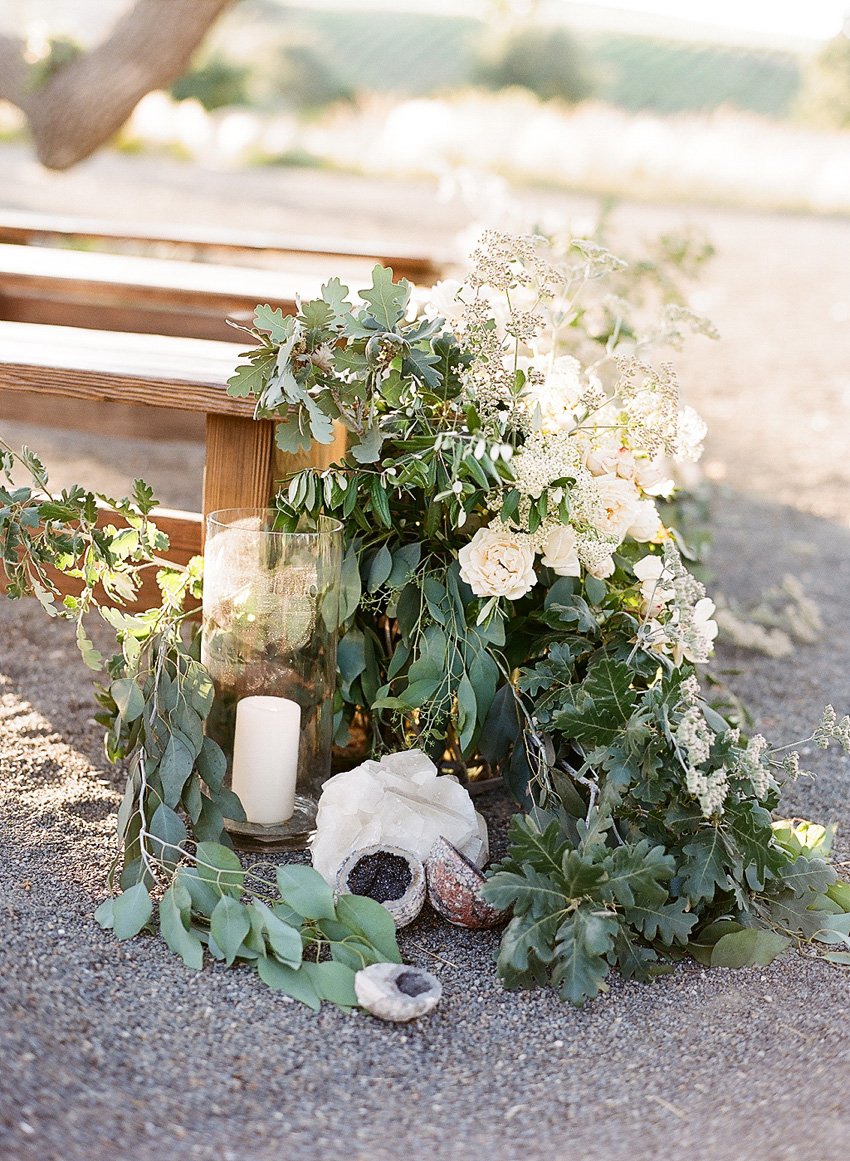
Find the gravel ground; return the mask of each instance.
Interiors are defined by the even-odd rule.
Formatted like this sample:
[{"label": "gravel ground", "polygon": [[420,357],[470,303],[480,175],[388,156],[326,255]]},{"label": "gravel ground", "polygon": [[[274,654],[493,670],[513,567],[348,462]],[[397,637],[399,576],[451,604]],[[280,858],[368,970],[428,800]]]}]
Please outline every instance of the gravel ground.
[{"label": "gravel ground", "polygon": [[[441,976],[446,996],[432,1017],[398,1028],[328,1009],[316,1015],[267,991],[251,973],[212,966],[193,976],[155,939],[119,945],[92,922],[91,911],[102,898],[121,778],[102,758],[89,674],[77,660],[66,627],[46,621],[37,606],[0,604],[0,896],[4,926],[0,957],[0,1155],[14,1161],[114,1158],[324,1158],[343,1148],[352,1159],[391,1161],[401,1158],[552,1161],[567,1156],[614,1161],[689,1156],[696,1161],[786,1161],[813,1153],[829,1161],[844,1155],[850,1123],[845,1087],[850,1071],[847,973],[794,953],[766,969],[707,971],[684,965],[650,989],[613,979],[609,995],[578,1013],[550,994],[503,992],[491,963],[498,936],[461,932],[425,916],[403,937],[406,955]],[[845,310],[850,302],[850,222],[664,207],[625,206],[623,227],[639,236],[689,220],[705,224],[721,252],[698,297],[726,336],[722,345],[699,344],[677,362],[691,398],[711,423],[715,587],[746,602],[789,572],[799,577],[821,608],[826,628],[820,641],[782,662],[726,648],[715,665],[754,711],[759,727],[784,742],[803,736],[826,699],[846,708],[850,646],[843,599],[850,583],[850,466],[844,449],[850,393]],[[6,424],[9,434],[46,450],[57,475],[109,462],[152,477],[170,505],[196,504],[198,481],[191,460],[140,442],[112,448]],[[210,179],[197,194],[197,217],[282,216],[307,203],[306,175],[276,174]],[[26,164],[13,153],[3,201],[44,206],[111,188],[119,207],[139,173],[136,162],[103,157],[61,180],[18,171]],[[819,777],[793,787],[786,810],[850,827],[847,760],[828,754],[811,758]],[[314,201],[309,229],[329,230],[339,221],[341,197],[362,216],[379,195],[370,183],[308,175]],[[386,219],[398,229],[400,204],[426,239],[463,224],[461,212],[434,205],[424,187],[406,187],[393,201]],[[165,166],[146,189],[146,203],[179,218],[183,194]],[[535,199],[576,214],[588,208],[580,199],[538,194]],[[481,804],[496,825],[504,823],[507,803],[495,794]]]}]

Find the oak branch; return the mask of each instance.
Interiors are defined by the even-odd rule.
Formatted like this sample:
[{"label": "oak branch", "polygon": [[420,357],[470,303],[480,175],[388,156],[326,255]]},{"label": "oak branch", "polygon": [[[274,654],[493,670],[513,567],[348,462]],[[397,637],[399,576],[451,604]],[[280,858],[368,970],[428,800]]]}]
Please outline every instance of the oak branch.
[{"label": "oak branch", "polygon": [[25,42],[15,38],[0,36],[0,97],[20,108],[26,116],[38,158],[48,169],[65,170],[92,154],[121,128],[141,98],[153,90],[168,86],[186,71],[191,56],[216,18],[236,0],[136,0],[101,44],[57,69],[43,84],[37,84],[33,65],[27,62]]}]

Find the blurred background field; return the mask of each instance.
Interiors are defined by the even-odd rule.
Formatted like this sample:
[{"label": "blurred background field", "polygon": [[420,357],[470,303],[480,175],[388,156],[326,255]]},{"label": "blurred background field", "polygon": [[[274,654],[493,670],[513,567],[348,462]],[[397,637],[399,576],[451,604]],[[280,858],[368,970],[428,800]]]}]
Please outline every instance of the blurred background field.
[{"label": "blurred background field", "polygon": [[[481,170],[521,181],[620,196],[677,198],[850,212],[850,45],[842,0],[812,3],[673,4],[672,0],[572,3],[567,0],[471,0],[463,5],[417,0],[241,0],[214,27],[188,73],[165,91],[148,94],[114,144],[124,152],[164,153],[209,167],[279,166],[337,169],[383,177],[446,177],[460,169]],[[26,35],[48,69],[97,40],[127,5],[121,0],[6,0],[0,13],[0,30]],[[15,141],[26,131],[13,107],[0,105],[0,136]]]}]

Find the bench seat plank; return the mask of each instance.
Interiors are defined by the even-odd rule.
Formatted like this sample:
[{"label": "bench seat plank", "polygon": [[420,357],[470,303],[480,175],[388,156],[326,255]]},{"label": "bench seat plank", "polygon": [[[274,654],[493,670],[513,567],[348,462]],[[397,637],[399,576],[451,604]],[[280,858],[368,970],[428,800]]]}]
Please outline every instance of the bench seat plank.
[{"label": "bench seat plank", "polygon": [[166,245],[200,254],[212,251],[243,256],[272,254],[307,258],[325,266],[337,259],[344,261],[358,260],[368,264],[378,263],[392,268],[398,277],[405,277],[421,285],[430,285],[442,276],[442,271],[450,261],[448,257],[423,255],[404,248],[388,248],[358,240],[341,243],[338,239],[307,235],[288,236],[260,231],[195,230],[183,225],[172,230],[93,218],[2,210],[0,214],[0,241],[25,245],[90,240],[112,245],[130,242],[148,246]]},{"label": "bench seat plank", "polygon": [[239,341],[225,319],[230,316],[244,325],[249,322],[258,302],[280,306],[285,313],[294,313],[298,294],[306,301],[320,294],[321,280],[310,274],[287,274],[274,271],[155,258],[3,244],[0,248],[0,317],[10,320],[116,330],[185,335],[202,338]]},{"label": "bench seat plank", "polygon": [[241,345],[214,341],[144,334],[132,334],[0,321],[0,389],[46,396],[157,407],[197,413],[249,417],[254,413],[252,401],[228,397],[225,385],[239,360]]}]

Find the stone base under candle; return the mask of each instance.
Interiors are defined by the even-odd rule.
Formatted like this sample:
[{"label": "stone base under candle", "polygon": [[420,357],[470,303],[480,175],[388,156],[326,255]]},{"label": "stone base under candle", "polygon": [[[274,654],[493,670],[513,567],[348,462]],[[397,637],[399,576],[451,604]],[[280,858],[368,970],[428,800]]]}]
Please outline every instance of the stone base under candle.
[{"label": "stone base under candle", "polygon": [[317,810],[317,803],[312,799],[296,794],[294,811],[290,818],[282,822],[271,825],[267,825],[251,822],[241,822],[225,819],[225,827],[237,849],[260,851],[281,850],[300,850],[306,847],[310,835],[315,829]]}]

